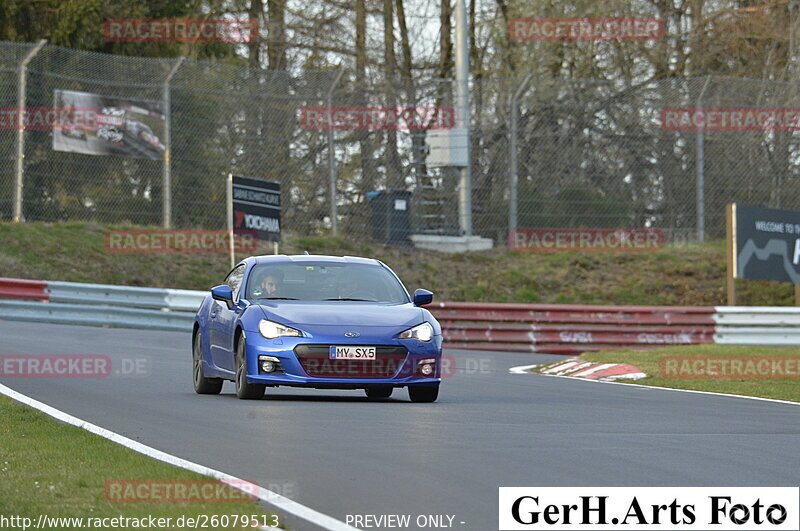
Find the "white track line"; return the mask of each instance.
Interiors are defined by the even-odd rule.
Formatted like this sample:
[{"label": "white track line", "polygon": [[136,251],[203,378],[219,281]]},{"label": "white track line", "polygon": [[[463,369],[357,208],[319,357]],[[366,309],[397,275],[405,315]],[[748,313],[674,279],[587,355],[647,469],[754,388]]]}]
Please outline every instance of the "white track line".
[{"label": "white track line", "polygon": [[635,380],[646,378],[648,376],[642,372],[637,373],[631,373],[615,375],[604,377],[599,378],[599,380],[606,381],[612,381],[620,379],[624,379]]},{"label": "white track line", "polygon": [[524,374],[528,372],[532,369],[539,366],[541,364],[534,364],[532,365],[528,365],[513,367],[509,369],[509,373],[514,374]]},{"label": "white track line", "polygon": [[538,373],[531,373],[550,377],[567,378],[577,381],[591,382],[605,384],[635,387],[654,390],[661,390],[690,393],[709,395],[724,397],[737,398],[778,403],[800,406],[800,402],[797,402],[735,394],[683,389],[646,385],[642,384],[626,383],[603,380],[597,380],[584,378],[580,378],[572,376],[562,376],[550,374]]},{"label": "white track line", "polygon": [[254,495],[263,501],[283,511],[331,531],[357,531],[356,529],[342,522],[292,500],[277,493],[227,474],[158,450],[66,413],[0,384],[0,393],[16,401],[34,408],[64,423],[79,427],[130,449],[134,451],[160,461],[225,482],[230,482],[230,486],[250,495]]}]

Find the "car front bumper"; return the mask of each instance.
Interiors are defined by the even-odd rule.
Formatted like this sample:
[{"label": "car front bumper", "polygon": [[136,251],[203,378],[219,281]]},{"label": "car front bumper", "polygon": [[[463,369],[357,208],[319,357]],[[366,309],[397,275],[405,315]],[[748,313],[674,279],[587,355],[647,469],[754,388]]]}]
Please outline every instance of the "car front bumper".
[{"label": "car front bumper", "polygon": [[[357,341],[331,342],[323,338],[283,338],[268,340],[253,332],[246,335],[247,382],[272,386],[287,386],[341,389],[356,389],[374,386],[385,386],[402,387],[412,385],[437,385],[441,380],[441,359],[442,335],[435,336],[429,341],[370,338],[361,338]],[[297,352],[312,347],[318,350],[334,345],[372,346],[379,347],[375,363],[379,367],[363,362],[343,363],[339,360],[325,360],[317,355],[316,366]],[[278,359],[283,372],[264,373],[259,370],[259,356],[270,356]],[[421,375],[420,360],[434,360],[435,371],[429,376]],[[381,350],[393,353],[382,358]],[[366,372],[363,367],[370,367]]]}]

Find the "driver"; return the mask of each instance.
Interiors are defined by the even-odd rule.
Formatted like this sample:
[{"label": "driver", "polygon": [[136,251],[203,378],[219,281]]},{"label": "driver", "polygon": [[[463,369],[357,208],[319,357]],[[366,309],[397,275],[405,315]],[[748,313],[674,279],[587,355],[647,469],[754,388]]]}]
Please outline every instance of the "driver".
[{"label": "driver", "polygon": [[257,298],[263,297],[266,298],[279,296],[278,295],[279,290],[283,281],[283,276],[279,270],[274,270],[270,271],[266,271],[261,280],[253,291],[253,296]]}]

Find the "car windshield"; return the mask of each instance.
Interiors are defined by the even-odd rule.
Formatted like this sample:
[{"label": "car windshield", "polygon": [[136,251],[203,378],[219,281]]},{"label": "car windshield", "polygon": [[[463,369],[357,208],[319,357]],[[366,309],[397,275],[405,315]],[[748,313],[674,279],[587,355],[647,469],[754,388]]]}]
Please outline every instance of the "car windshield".
[{"label": "car windshield", "polygon": [[256,265],[251,272],[247,285],[246,295],[249,300],[360,301],[391,303],[404,303],[409,302],[407,293],[396,277],[385,268],[379,265],[332,262],[281,262]]}]

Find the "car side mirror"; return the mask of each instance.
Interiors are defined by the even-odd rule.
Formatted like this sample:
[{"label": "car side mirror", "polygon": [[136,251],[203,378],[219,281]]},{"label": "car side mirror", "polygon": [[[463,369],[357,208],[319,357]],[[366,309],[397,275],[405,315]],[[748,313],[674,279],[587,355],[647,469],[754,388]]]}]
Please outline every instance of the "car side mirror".
[{"label": "car side mirror", "polygon": [[418,289],[414,291],[413,301],[416,306],[423,306],[431,303],[433,299],[433,293],[427,290],[423,289]]},{"label": "car side mirror", "polygon": [[223,284],[212,288],[211,293],[213,299],[218,301],[225,302],[228,308],[231,309],[233,306],[233,293],[231,287],[227,285]]}]

